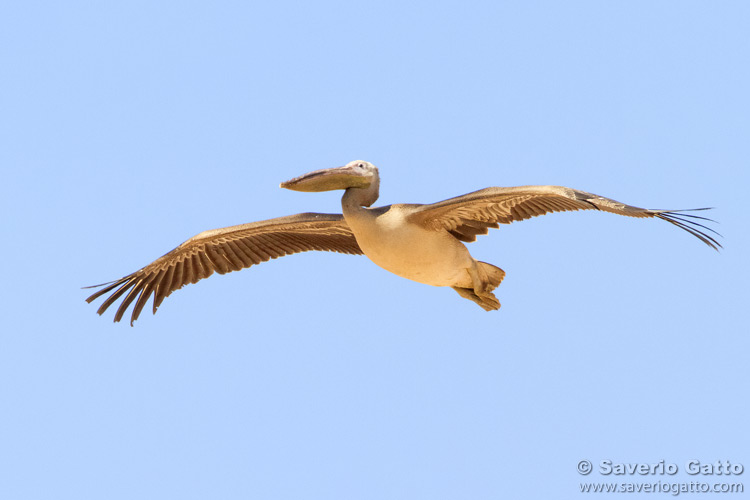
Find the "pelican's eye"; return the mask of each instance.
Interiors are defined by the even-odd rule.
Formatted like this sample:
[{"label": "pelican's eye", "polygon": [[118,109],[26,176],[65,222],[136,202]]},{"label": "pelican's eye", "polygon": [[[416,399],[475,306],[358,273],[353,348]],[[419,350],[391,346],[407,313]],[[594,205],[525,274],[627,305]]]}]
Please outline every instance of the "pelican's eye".
[{"label": "pelican's eye", "polygon": [[361,163],[359,164],[358,165],[359,168],[363,168],[366,166],[362,163]]}]

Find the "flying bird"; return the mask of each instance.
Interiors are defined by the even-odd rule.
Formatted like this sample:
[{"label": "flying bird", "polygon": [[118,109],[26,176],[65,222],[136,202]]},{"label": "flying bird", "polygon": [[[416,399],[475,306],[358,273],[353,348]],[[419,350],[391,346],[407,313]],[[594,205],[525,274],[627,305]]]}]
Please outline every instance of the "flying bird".
[{"label": "flying bird", "polygon": [[86,299],[88,303],[112,291],[96,312],[100,315],[124,295],[113,320],[118,323],[132,303],[131,327],[152,295],[154,314],[165,298],[178,289],[212,275],[236,271],[282,256],[313,250],[365,255],[377,265],[399,276],[428,285],[451,287],[462,297],[471,300],[487,311],[500,309],[500,303],[493,293],[503,280],[505,272],[497,266],[473,259],[464,243],[475,241],[477,235],[488,234],[488,229],[552,212],[586,210],[597,210],[638,218],[658,218],[685,230],[716,251],[722,246],[707,231],[718,234],[700,222],[713,220],[684,212],[692,210],[650,210],[628,205],[598,195],[560,186],[491,187],[432,204],[397,204],[369,209],[379,196],[379,172],[374,165],[365,161],[353,161],[342,167],[317,170],[282,183],[279,187],[306,192],[344,190],[341,214],[304,213],[202,232],[141,269],[118,280],[87,288],[103,287]]}]

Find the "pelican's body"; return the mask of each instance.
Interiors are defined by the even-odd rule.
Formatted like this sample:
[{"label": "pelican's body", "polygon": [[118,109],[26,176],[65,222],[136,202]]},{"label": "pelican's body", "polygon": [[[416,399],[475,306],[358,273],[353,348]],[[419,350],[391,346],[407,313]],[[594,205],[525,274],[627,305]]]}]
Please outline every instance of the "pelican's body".
[{"label": "pelican's body", "polygon": [[431,231],[414,224],[409,224],[406,218],[407,210],[401,205],[393,205],[382,209],[374,209],[360,208],[353,210],[344,209],[344,217],[364,254],[374,263],[384,269],[404,278],[432,286],[470,286],[471,279],[467,272],[473,261],[466,246],[446,232]]},{"label": "pelican's body", "polygon": [[429,205],[399,204],[369,209],[379,196],[379,176],[377,168],[368,162],[354,161],[343,167],[315,171],[283,183],[281,187],[299,191],[313,192],[343,189],[342,214],[305,213],[200,233],[147,266],[108,285],[88,298],[89,302],[108,292],[113,291],[99,309],[100,314],[120,297],[126,295],[115,316],[118,322],[131,303],[135,302],[130,324],[137,318],[149,297],[154,294],[154,313],[166,296],[185,285],[210,276],[215,271],[222,274],[248,267],[273,258],[309,250],[323,250],[365,255],[378,266],[399,276],[432,286],[451,287],[463,297],[473,301],[486,310],[497,310],[501,305],[492,292],[504,278],[505,272],[496,266],[473,259],[464,243],[474,241],[477,235],[486,234],[490,228],[550,212],[593,209],[634,217],[655,217],[677,225],[716,250],[720,245],[716,240],[698,228],[710,229],[694,220],[707,219],[679,211],[647,210],[581,191],[558,186],[524,186],[513,188],[489,188]]}]

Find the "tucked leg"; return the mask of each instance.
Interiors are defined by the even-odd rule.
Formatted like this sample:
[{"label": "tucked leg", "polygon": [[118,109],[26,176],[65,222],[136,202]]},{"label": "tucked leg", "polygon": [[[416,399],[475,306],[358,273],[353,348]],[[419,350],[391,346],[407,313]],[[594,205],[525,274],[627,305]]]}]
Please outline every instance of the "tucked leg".
[{"label": "tucked leg", "polygon": [[480,296],[476,294],[474,290],[470,288],[452,287],[460,296],[474,302],[487,311],[498,310],[500,307],[500,301],[490,292],[486,292]]},{"label": "tucked leg", "polygon": [[500,308],[500,304],[498,300],[492,292],[500,283],[505,275],[504,271],[497,267],[487,263],[473,260],[472,265],[467,271],[472,280],[472,288],[464,287],[451,287],[464,298],[471,300],[487,311],[496,310]]}]

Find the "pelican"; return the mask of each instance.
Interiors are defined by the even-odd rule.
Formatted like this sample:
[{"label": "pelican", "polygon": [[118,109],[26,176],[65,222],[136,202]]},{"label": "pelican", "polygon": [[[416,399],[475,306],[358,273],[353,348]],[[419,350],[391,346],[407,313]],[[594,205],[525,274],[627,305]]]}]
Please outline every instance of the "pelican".
[{"label": "pelican", "polygon": [[477,235],[488,234],[488,229],[552,212],[586,210],[598,210],[636,218],[657,218],[671,223],[691,234],[716,251],[722,246],[716,239],[702,229],[719,234],[697,221],[715,221],[679,210],[648,210],[586,192],[559,186],[491,187],[432,204],[397,204],[369,209],[379,197],[380,174],[374,165],[365,161],[353,161],[342,167],[317,170],[279,184],[283,188],[305,192],[344,190],[341,214],[304,213],[202,232],[141,269],[118,280],[87,288],[104,287],[86,299],[89,303],[103,295],[112,292],[97,310],[100,315],[124,295],[114,317],[115,323],[120,320],[135,300],[130,325],[138,318],[148,299],[153,295],[153,314],[171,292],[212,275],[236,271],[276,258],[300,252],[316,250],[358,255],[364,254],[378,266],[399,276],[428,285],[453,288],[461,297],[471,300],[487,311],[500,309],[500,303],[493,293],[503,280],[505,272],[497,266],[473,259],[464,243],[475,241]]}]

